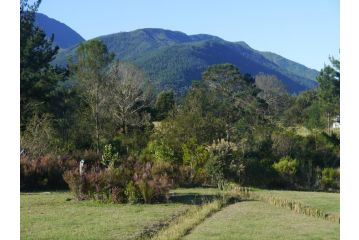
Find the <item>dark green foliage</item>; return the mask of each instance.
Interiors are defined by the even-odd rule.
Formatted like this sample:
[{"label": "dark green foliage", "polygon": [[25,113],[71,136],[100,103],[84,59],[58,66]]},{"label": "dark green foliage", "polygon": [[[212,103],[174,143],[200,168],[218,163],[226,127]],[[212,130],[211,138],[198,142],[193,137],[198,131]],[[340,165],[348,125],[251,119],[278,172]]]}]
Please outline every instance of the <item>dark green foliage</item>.
[{"label": "dark green foliage", "polygon": [[337,170],[333,168],[324,168],[322,171],[321,184],[324,189],[330,189],[328,188],[335,189],[339,188],[340,183],[340,179],[339,169]]},{"label": "dark green foliage", "polygon": [[329,135],[331,131],[331,126],[333,117],[339,114],[340,90],[340,70],[339,66],[340,62],[336,59],[330,58],[332,66],[324,66],[317,78],[319,86],[316,90],[307,91],[299,95],[290,107],[285,111],[283,118],[287,125],[304,125],[310,129],[325,129]]},{"label": "dark green foliage", "polygon": [[20,4],[20,93],[21,129],[24,130],[29,120],[35,112],[42,114],[43,113],[53,114],[54,111],[51,104],[58,94],[57,88],[60,81],[63,81],[67,73],[64,69],[52,66],[50,63],[54,58],[58,51],[58,47],[53,47],[53,38],[47,38],[44,32],[39,28],[34,25],[35,19],[35,14],[41,2],[42,1],[36,1],[33,5],[29,5],[27,0],[23,0]]},{"label": "dark green foliage", "polygon": [[[334,105],[339,103],[340,89],[340,84],[339,69],[336,69],[330,66],[325,66],[320,72],[317,78],[317,80],[319,84],[319,96],[321,100],[329,104],[333,104]],[[340,63],[335,62],[335,63],[340,64]],[[336,60],[331,60],[334,61]]]},{"label": "dark green foliage", "polygon": [[92,114],[93,132],[95,136],[95,140],[97,153],[99,153],[102,124],[105,118],[107,110],[103,105],[105,104],[107,99],[108,83],[105,78],[108,68],[114,57],[114,55],[108,52],[107,48],[100,40],[93,40],[80,44],[77,50],[77,64],[72,64],[71,69],[72,75],[76,78],[78,87],[82,101],[86,103]]},{"label": "dark green foliage", "polygon": [[174,92],[172,91],[162,91],[157,97],[155,105],[156,115],[157,120],[162,120],[167,117],[169,113],[174,107],[175,102],[174,97]]},{"label": "dark green foliage", "polygon": [[288,74],[292,74],[304,77],[308,79],[315,80],[318,74],[317,70],[307,68],[303,65],[297,63],[293,61],[286,59],[281,56],[274,53],[268,52],[261,52],[262,55],[267,59],[276,64],[280,66],[282,70],[287,72]]},{"label": "dark green foliage", "polygon": [[202,177],[205,172],[205,165],[208,160],[209,156],[209,152],[207,150],[205,146],[199,144],[196,139],[192,138],[191,137],[188,141],[183,144],[182,145],[183,157],[183,161],[184,165],[189,167],[189,184],[193,184],[197,180],[197,176]]}]

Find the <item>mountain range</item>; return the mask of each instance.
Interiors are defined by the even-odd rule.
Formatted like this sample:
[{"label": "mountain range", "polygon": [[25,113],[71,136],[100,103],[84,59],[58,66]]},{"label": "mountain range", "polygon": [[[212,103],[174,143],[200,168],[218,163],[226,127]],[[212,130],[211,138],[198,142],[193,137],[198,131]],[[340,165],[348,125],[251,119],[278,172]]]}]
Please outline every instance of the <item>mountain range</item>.
[{"label": "mountain range", "polygon": [[[155,28],[146,28],[128,32],[122,32],[96,37],[108,46],[109,51],[114,52],[116,56],[119,60],[128,61],[136,65],[146,73],[157,90],[172,89],[181,94],[185,92],[191,84],[193,80],[200,80],[202,72],[211,64],[228,63],[234,64],[239,68],[242,73],[248,73],[254,76],[259,73],[265,73],[277,76],[278,79],[282,81],[287,88],[289,92],[294,94],[317,86],[316,78],[318,71],[308,68],[303,65],[285,58],[275,53],[258,51],[252,48],[244,42],[230,42],[215,36],[204,34],[188,35],[182,32]],[[66,66],[68,58],[75,58],[77,45],[75,44],[70,47],[61,49],[53,62],[54,65]],[[62,32],[57,32],[53,28],[52,31],[55,35],[55,41],[57,34],[59,40],[65,37]],[[80,40],[77,44],[83,41]]]}]

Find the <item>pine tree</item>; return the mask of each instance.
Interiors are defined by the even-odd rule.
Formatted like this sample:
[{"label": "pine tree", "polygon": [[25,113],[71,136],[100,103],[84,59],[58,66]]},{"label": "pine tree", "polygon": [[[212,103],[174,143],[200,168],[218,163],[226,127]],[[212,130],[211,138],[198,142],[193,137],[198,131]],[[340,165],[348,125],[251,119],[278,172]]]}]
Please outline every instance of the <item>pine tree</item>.
[{"label": "pine tree", "polygon": [[43,113],[51,113],[51,103],[52,99],[56,94],[56,89],[58,86],[59,81],[63,81],[66,74],[65,70],[57,67],[53,67],[50,63],[54,58],[58,51],[58,47],[53,47],[53,36],[49,40],[43,31],[38,27],[34,25],[35,21],[36,13],[41,2],[41,0],[36,1],[33,5],[29,5],[27,0],[21,0],[20,7],[20,97],[21,119],[21,128],[24,130],[29,119],[33,116],[35,112],[42,114]]}]

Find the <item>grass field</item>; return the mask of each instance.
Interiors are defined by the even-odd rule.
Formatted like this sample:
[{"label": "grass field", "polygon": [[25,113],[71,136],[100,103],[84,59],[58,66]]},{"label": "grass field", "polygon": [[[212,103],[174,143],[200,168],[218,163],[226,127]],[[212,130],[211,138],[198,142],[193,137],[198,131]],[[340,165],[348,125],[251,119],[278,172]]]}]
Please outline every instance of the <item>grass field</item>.
[{"label": "grass field", "polygon": [[45,193],[21,194],[21,239],[97,239],[131,239],[145,229],[145,227],[159,222],[168,219],[173,215],[189,208],[191,205],[179,203],[146,205],[112,204],[102,204],[91,201],[78,202],[73,200],[65,201],[73,196],[69,193],[58,193]]},{"label": "grass field", "polygon": [[183,239],[190,240],[198,239],[219,240],[252,240],[254,239],[267,240],[276,239],[274,240],[289,239],[293,240],[326,239],[339,239],[339,224],[295,213],[294,212],[272,206],[270,204],[258,201],[247,201],[231,205],[218,212],[198,226],[188,235]]},{"label": "grass field", "polygon": [[256,192],[264,194],[268,194],[272,196],[281,198],[282,199],[294,200],[315,208],[317,208],[326,212],[338,215],[340,214],[340,194],[336,193],[316,192],[307,192],[295,191],[273,190],[257,190]]},{"label": "grass field", "polygon": [[[99,203],[92,201],[85,201],[79,202],[75,201],[70,193],[66,192],[38,193],[21,193],[21,239],[135,239],[146,230],[171,220],[175,216],[183,214],[186,210],[195,211],[199,204],[208,203],[215,200],[220,191],[212,188],[192,188],[188,189],[177,189],[172,191],[169,203],[149,205],[109,204]],[[316,218],[298,214],[287,209],[282,209],[261,201],[246,201],[229,205],[205,220],[195,227],[185,239],[328,239],[339,239],[339,224]],[[256,193],[274,195],[281,198],[300,201],[308,205],[322,209],[329,212],[339,214],[339,194],[327,193],[260,190],[256,189]],[[182,220],[186,225],[193,220]]]}]

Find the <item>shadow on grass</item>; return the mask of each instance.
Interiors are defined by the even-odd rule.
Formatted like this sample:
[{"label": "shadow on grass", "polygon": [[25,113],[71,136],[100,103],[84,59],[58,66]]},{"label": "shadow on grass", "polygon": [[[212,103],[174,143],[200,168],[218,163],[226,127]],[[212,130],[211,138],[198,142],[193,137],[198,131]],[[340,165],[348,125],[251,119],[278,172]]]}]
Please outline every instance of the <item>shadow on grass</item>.
[{"label": "shadow on grass", "polygon": [[173,203],[177,203],[193,205],[199,205],[210,202],[216,199],[220,198],[220,196],[218,195],[212,195],[208,194],[208,195],[203,194],[189,193],[172,193],[170,199],[169,197],[169,202]]},{"label": "shadow on grass", "polygon": [[[223,197],[222,195],[218,194],[208,194],[188,193],[172,193],[170,199],[169,197],[169,202],[172,203],[177,203],[193,205],[201,205]],[[232,204],[238,202],[257,201],[257,200],[245,198],[231,197],[227,196],[227,198],[228,204]]]},{"label": "shadow on grass", "polygon": [[41,195],[57,193],[66,193],[70,191],[68,190],[35,190],[37,191],[33,190],[35,191],[20,191],[20,195]]}]

